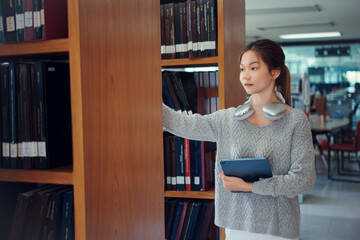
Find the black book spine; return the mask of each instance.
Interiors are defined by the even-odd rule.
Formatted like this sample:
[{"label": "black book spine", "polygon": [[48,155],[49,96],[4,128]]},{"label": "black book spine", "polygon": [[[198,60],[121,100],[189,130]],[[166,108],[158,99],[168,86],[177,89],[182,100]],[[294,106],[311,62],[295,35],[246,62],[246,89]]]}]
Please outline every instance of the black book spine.
[{"label": "black book spine", "polygon": [[44,91],[44,84],[42,66],[42,62],[35,62],[34,68],[35,74],[35,101],[34,101],[36,109],[36,117],[35,115],[36,123],[36,145],[38,146],[37,153],[38,157],[34,160],[34,169],[46,169],[48,164],[46,162],[46,146],[45,123],[45,114]]},{"label": "black book spine", "polygon": [[43,75],[45,99],[45,125],[46,151],[46,155],[48,159],[48,168],[52,168],[70,164],[72,163],[72,141],[71,118],[70,89],[70,80],[69,63],[65,62],[59,62],[49,61],[43,63],[43,67],[44,75]]},{"label": "black book spine", "polygon": [[9,62],[9,97],[10,119],[10,167],[13,168],[17,168],[17,150],[18,152],[17,145],[18,141],[17,128],[17,107],[16,86],[16,72],[15,63],[11,62],[10,64]]},{"label": "black book spine", "polygon": [[10,163],[9,156],[10,158],[9,143],[10,139],[9,134],[10,136],[9,127],[9,86],[8,69],[8,65],[4,64],[0,66],[1,72],[1,78],[0,82],[1,86],[0,85],[1,107],[1,149],[2,165],[0,165],[0,167],[8,168],[10,167]]},{"label": "black book spine", "polygon": [[41,17],[41,13],[40,15],[41,7],[41,0],[33,0],[33,16],[34,34],[34,39],[42,39],[42,34]]}]

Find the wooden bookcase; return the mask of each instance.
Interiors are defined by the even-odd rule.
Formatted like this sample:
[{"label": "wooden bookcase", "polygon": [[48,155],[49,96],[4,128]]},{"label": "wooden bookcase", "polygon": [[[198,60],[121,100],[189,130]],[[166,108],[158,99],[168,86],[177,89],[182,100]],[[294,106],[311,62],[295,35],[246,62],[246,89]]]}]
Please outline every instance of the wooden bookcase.
[{"label": "wooden bookcase", "polygon": [[[218,56],[212,57],[191,58],[179,59],[165,59],[161,61],[162,67],[174,67],[197,66],[218,66],[219,80],[218,94],[219,100],[219,105],[220,109],[235,107],[244,102],[246,98],[246,93],[239,81],[239,63],[238,58],[241,51],[245,46],[245,0],[217,0],[217,44]],[[214,199],[214,189],[205,192],[189,191],[165,191],[165,197],[185,198],[208,199]],[[225,239],[224,229],[221,229],[221,239]]]},{"label": "wooden bookcase", "polygon": [[96,0],[68,0],[68,38],[55,40],[0,44],[0,60],[23,55],[41,57],[52,55],[68,56],[70,65],[72,129],[73,145],[73,165],[45,171],[32,170],[0,169],[0,182],[71,184],[74,188],[75,238],[79,240],[88,239],[163,239],[165,226],[164,219],[163,162],[162,139],[161,90],[161,63],[160,40],[160,9],[157,1],[126,0],[108,1]]}]

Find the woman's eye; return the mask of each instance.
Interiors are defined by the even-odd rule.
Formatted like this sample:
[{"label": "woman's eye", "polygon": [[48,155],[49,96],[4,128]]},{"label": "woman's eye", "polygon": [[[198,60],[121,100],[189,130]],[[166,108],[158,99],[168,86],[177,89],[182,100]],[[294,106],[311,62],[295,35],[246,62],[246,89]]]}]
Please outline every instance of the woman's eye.
[{"label": "woman's eye", "polygon": [[252,67],[252,70],[257,70],[257,67]]},{"label": "woman's eye", "polygon": [[240,68],[240,72],[242,72],[246,70],[244,68]]}]

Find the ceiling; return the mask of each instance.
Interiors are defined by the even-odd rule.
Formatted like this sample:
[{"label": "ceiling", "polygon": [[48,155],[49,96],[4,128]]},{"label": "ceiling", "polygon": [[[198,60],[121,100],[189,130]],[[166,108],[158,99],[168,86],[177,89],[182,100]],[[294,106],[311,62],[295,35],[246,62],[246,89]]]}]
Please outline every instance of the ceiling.
[{"label": "ceiling", "polygon": [[[360,0],[245,0],[246,12],[246,41],[249,42],[261,38],[269,38],[279,43],[283,46],[287,61],[302,63],[311,66],[318,67],[323,66],[336,67],[345,67],[351,69],[360,69]],[[286,40],[278,38],[280,34],[308,33],[317,32],[329,32],[340,31],[341,37],[293,40]],[[335,47],[338,46],[351,46],[351,56],[347,57],[327,57],[323,58],[315,57],[315,48],[328,47]]]},{"label": "ceiling", "polygon": [[[259,38],[268,38],[278,42],[284,43],[324,41],[350,41],[358,40],[360,43],[360,0],[246,0],[246,36],[247,42],[255,40]],[[337,30],[343,35],[339,37],[312,39],[290,40],[284,40],[279,38],[280,34],[306,33],[317,32],[332,32]]]}]

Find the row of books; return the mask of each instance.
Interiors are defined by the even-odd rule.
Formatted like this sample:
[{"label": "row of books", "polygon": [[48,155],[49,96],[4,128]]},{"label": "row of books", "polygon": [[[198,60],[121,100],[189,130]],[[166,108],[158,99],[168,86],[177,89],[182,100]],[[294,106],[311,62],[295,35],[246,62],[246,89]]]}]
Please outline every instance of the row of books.
[{"label": "row of books", "polygon": [[30,41],[43,39],[66,38],[68,35],[67,8],[67,0],[0,0],[0,43],[5,42],[11,42]]},{"label": "row of books", "polygon": [[216,144],[214,143],[190,140],[175,136],[169,133],[164,133],[164,150],[165,172],[165,190],[190,191],[205,191],[210,189],[214,184],[214,174],[216,150]]},{"label": "row of books", "polygon": [[185,72],[163,71],[162,74],[162,89],[163,102],[174,110],[180,110],[194,113],[205,114],[209,114],[218,110],[219,108],[219,100],[218,96],[206,96],[205,90],[211,88],[217,92],[218,84],[218,71],[202,72]]},{"label": "row of books", "polygon": [[72,163],[72,142],[71,119],[70,96],[70,82],[69,63],[62,61],[52,61],[47,61],[12,62],[0,64],[1,77],[0,82],[0,97],[1,115],[0,124],[1,128],[0,139],[1,143],[0,152],[0,166],[4,168],[31,169],[47,169]]},{"label": "row of books", "polygon": [[200,200],[178,199],[165,199],[165,239],[170,240],[190,240],[194,239],[199,240],[216,240],[220,239],[220,232],[219,228],[214,225],[214,200]]},{"label": "row of books", "polygon": [[34,240],[42,239],[51,240],[69,240],[74,239],[74,216],[73,193],[73,188],[69,186],[55,185],[44,185],[35,189],[25,192],[19,194],[17,199],[15,211],[12,220],[9,236],[8,240],[23,240],[21,239]]},{"label": "row of books", "polygon": [[161,4],[160,8],[161,18],[161,53],[163,59],[188,58],[210,56],[216,56],[216,42],[217,36],[216,32],[217,26],[217,14],[216,0],[184,0],[184,1]]}]

